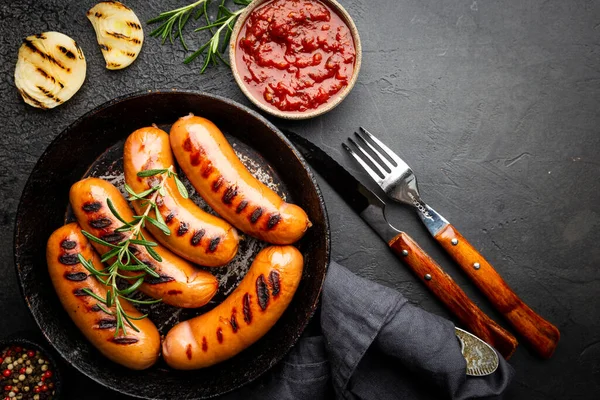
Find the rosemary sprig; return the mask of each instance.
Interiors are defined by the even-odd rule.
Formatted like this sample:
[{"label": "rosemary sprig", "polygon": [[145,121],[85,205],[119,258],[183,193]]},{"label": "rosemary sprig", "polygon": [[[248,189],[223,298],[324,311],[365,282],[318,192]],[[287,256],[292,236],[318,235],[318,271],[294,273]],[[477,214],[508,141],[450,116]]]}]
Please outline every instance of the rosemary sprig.
[{"label": "rosemary sprig", "polygon": [[[158,244],[147,239],[142,232],[147,223],[151,223],[161,230],[166,235],[170,235],[170,231],[163,219],[156,201],[159,195],[165,196],[165,184],[169,178],[173,178],[180,193],[183,197],[188,198],[188,192],[171,165],[168,169],[157,169],[138,172],[139,177],[162,176],[160,182],[151,188],[140,193],[136,193],[126,184],[125,189],[130,195],[129,200],[140,200],[145,208],[142,215],[134,216],[132,221],[125,220],[117,211],[111,201],[107,198],[107,204],[111,212],[123,225],[114,231],[127,233],[127,238],[116,244],[109,243],[85,231],[81,231],[89,240],[111,248],[101,258],[102,263],[113,260],[109,266],[102,270],[96,269],[91,260],[86,260],[82,255],[78,253],[79,260],[83,266],[103,284],[108,287],[105,299],[99,296],[87,288],[83,290],[98,301],[98,307],[104,312],[115,317],[116,321],[115,337],[119,336],[120,331],[126,336],[126,325],[139,332],[133,321],[142,319],[148,316],[135,317],[127,313],[123,308],[120,300],[125,299],[136,304],[151,304],[158,303],[162,299],[150,300],[135,300],[131,296],[144,282],[146,275],[150,275],[158,278],[159,276],[154,270],[136,257],[131,246],[142,246],[158,262],[163,260],[153,248]],[[123,289],[119,288],[117,278],[121,278],[129,283]],[[126,275],[122,272],[140,272],[134,276]],[[152,210],[156,211],[154,217],[149,216]]]},{"label": "rosemary sprig", "polygon": [[[173,45],[174,38],[180,37],[179,38],[185,50],[189,50],[183,38],[182,31],[184,27],[187,23],[190,17],[198,6],[203,5],[195,14],[194,19],[198,19],[203,15],[205,15],[207,20],[207,25],[209,22],[207,12],[207,7],[211,0],[200,0],[185,6],[162,13],[158,16],[148,21],[149,24],[160,22],[163,22],[159,27],[150,33],[150,36],[155,37],[161,37],[163,45],[168,38]],[[176,31],[174,36],[173,33],[174,29]]]},{"label": "rosemary sprig", "polygon": [[[216,17],[212,23],[207,10],[210,0],[200,0],[187,6],[161,13],[159,16],[148,21],[150,23],[165,21],[161,26],[151,33],[151,36],[163,37],[163,45],[169,37],[172,43],[174,37],[179,37],[185,50],[189,50],[182,37],[182,30],[188,21],[193,9],[202,4],[202,7],[195,17],[197,19],[204,14],[206,25],[197,28],[193,31],[196,32],[208,30],[211,34],[211,38],[190,55],[183,60],[186,65],[194,60],[199,56],[203,54],[204,60],[200,72],[204,73],[209,65],[217,65],[220,61],[227,65],[230,65],[223,57],[230,41],[233,27],[237,19],[251,0],[233,0],[234,3],[243,7],[233,12],[225,6],[225,0],[221,0]],[[176,31],[174,36],[172,35],[174,30]]]}]

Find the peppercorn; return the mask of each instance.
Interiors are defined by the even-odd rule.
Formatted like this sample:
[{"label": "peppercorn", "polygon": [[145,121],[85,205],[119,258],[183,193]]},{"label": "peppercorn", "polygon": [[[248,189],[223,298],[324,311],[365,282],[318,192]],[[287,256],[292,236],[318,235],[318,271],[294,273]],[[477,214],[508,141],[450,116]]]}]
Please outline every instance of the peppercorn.
[{"label": "peppercorn", "polygon": [[3,387],[4,390],[0,392],[0,400],[7,398],[10,400],[50,400],[54,398],[55,383],[53,381],[54,372],[51,369],[50,362],[46,359],[42,353],[19,346],[12,346],[0,352],[2,368],[0,370],[0,391]]}]

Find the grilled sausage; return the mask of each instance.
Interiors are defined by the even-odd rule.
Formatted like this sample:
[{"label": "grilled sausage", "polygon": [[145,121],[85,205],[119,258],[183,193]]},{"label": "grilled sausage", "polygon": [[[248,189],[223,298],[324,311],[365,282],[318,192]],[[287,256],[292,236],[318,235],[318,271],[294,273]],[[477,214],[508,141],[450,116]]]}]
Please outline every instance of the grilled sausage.
[{"label": "grilled sausage", "polygon": [[[154,225],[147,225],[148,229],[159,242],[178,255],[200,265],[211,267],[225,265],[234,258],[238,248],[238,238],[237,231],[231,225],[219,218],[203,211],[192,200],[183,198],[179,192],[175,181],[173,177],[167,179],[165,186],[165,196],[158,195],[156,202],[159,206],[159,210],[166,224],[170,227],[172,234],[168,236]],[[137,130],[130,135],[125,143],[124,150],[124,171],[126,183],[137,193],[143,192],[157,185],[160,179],[165,179],[165,175],[146,177],[138,177],[137,172],[154,169],[167,169],[174,166],[174,160],[171,152],[168,134],[160,129],[153,127],[146,127]],[[143,213],[144,209],[140,200],[132,202],[137,214]],[[149,216],[154,217],[154,209]]]},{"label": "grilled sausage", "polygon": [[[153,249],[163,258],[161,262],[156,261],[143,246],[130,245],[135,255],[139,260],[148,265],[158,274],[158,278],[147,275],[144,283],[139,287],[142,292],[154,298],[162,298],[163,302],[174,306],[186,308],[195,308],[204,305],[213,297],[217,290],[218,283],[215,277],[208,272],[197,270],[189,263],[159,245]],[[111,200],[117,212],[127,221],[133,221],[133,214],[126,201],[117,188],[109,182],[96,178],[86,178],[74,184],[70,191],[70,202],[77,220],[83,229],[95,236],[113,245],[128,239],[128,232],[119,232],[115,230],[123,225],[112,213],[107,204],[107,199]],[[100,254],[105,254],[110,248],[96,242],[91,243]],[[142,229],[142,233],[147,240],[154,240],[148,232]],[[130,275],[137,275],[140,271],[131,271]]]},{"label": "grilled sausage", "polygon": [[[48,239],[46,254],[49,273],[54,287],[63,306],[76,325],[89,341],[103,354],[111,360],[126,367],[137,370],[145,369],[153,365],[158,358],[160,347],[160,337],[157,329],[150,319],[146,318],[133,322],[139,332],[126,325],[126,331],[115,337],[116,321],[115,317],[106,313],[97,305],[98,301],[84,291],[85,287],[101,298],[106,298],[107,288],[94,277],[89,275],[87,269],[79,262],[77,254],[81,254],[87,260],[91,260],[95,268],[99,270],[103,269],[100,259],[82,233],[78,223],[71,223],[56,230]],[[120,299],[120,303],[126,313],[134,318],[143,316],[128,300]],[[109,311],[114,311],[114,306]]]},{"label": "grilled sausage", "polygon": [[219,129],[210,120],[191,115],[179,119],[170,129],[170,141],[173,152],[180,166],[198,192],[217,213],[243,232],[273,244],[291,244],[300,239],[311,224],[306,213],[296,205],[286,203],[272,190],[252,176],[236,155],[233,149]]},{"label": "grilled sausage", "polygon": [[163,343],[163,356],[168,365],[173,368],[186,370],[207,367],[230,358],[237,354],[262,337],[278,320],[289,304],[299,284],[303,267],[303,256],[294,246],[272,246],[264,249],[257,255],[247,274],[232,294],[222,303],[207,313],[176,325],[169,331]]}]

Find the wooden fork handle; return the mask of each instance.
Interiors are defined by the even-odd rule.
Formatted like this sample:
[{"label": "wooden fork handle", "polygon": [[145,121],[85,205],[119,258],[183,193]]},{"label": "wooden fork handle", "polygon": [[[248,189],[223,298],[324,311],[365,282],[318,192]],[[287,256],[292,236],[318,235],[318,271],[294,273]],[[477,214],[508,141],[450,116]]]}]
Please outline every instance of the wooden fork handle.
[{"label": "wooden fork handle", "polygon": [[549,358],[554,352],[560,338],[560,334],[557,328],[537,314],[520,299],[490,264],[451,224],[437,234],[435,238],[459,265],[469,277],[488,298],[497,310],[502,313],[527,343],[543,358]]},{"label": "wooden fork handle", "polygon": [[506,360],[513,354],[518,344],[516,338],[489,318],[478,306],[474,304],[450,276],[444,272],[441,268],[428,254],[424,252],[412,238],[402,231],[388,243],[391,248],[434,294],[456,317],[468,330],[479,337],[498,350]]}]

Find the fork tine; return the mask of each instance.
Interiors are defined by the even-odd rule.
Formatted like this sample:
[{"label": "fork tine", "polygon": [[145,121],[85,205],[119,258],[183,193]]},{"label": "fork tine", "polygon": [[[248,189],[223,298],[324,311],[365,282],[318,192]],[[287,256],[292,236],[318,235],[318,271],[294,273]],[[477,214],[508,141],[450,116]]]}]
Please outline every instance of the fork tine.
[{"label": "fork tine", "polygon": [[400,168],[409,168],[409,166],[394,152],[382,142],[373,135],[371,133],[361,126],[359,129],[365,134],[385,152]]},{"label": "fork tine", "polygon": [[[363,135],[355,131],[355,135],[360,139],[360,141],[370,148],[381,161],[389,169],[390,173],[395,167],[387,158],[368,141],[367,141]],[[373,159],[370,160],[373,161]]]},{"label": "fork tine", "polygon": [[[371,177],[373,180],[379,184],[381,184],[382,180],[380,176],[357,154],[345,143],[342,143],[343,148],[351,154],[355,159]],[[349,141],[353,142],[350,138]]]},{"label": "fork tine", "polygon": [[361,155],[367,159],[373,164],[375,171],[379,173],[380,176],[384,177],[389,174],[388,173],[368,152],[351,138],[348,138],[348,141],[358,150],[357,153]]}]

